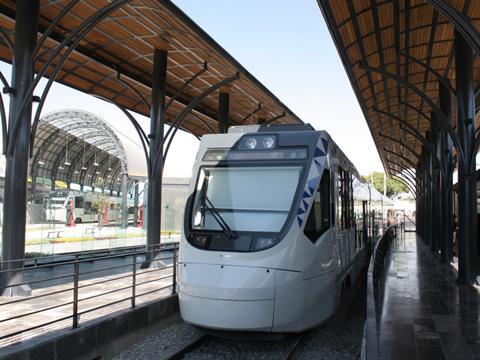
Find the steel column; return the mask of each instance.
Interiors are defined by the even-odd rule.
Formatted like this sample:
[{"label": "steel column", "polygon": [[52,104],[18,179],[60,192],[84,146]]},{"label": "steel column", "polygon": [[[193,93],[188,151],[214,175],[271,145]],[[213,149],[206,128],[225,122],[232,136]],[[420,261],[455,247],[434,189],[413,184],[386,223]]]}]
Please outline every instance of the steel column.
[{"label": "steel column", "polygon": [[137,227],[138,223],[138,218],[139,208],[138,210],[139,202],[139,182],[140,181],[136,180],[134,182],[134,199],[133,226],[136,227]]},{"label": "steel column", "polygon": [[[431,210],[432,222],[432,235],[431,250],[437,254],[440,249],[440,231],[441,221],[440,186],[439,171],[438,166],[435,166],[433,158],[437,154],[426,152],[429,159],[431,175],[432,175],[431,188],[431,192],[432,196],[431,200],[432,206]],[[432,126],[430,136],[430,143],[436,144],[437,136],[437,132],[434,126],[433,128]],[[432,113],[432,122],[436,121],[435,120],[435,115],[436,114]]]},{"label": "steel column", "polygon": [[128,208],[127,204],[128,186],[128,174],[123,172],[122,176],[122,180],[121,189],[122,193],[121,212],[122,216],[121,221],[121,228],[126,229],[128,226]]},{"label": "steel column", "polygon": [[219,113],[218,117],[219,127],[219,133],[227,133],[229,125],[229,94],[225,92],[220,92],[219,95],[219,110],[218,108]]},{"label": "steel column", "polygon": [[[168,54],[166,50],[159,49],[155,49],[154,55],[152,89],[152,95],[150,115],[150,138],[149,147],[151,170],[149,176],[147,208],[147,242],[148,250],[153,250],[153,246],[159,246],[161,238],[161,212],[162,190],[163,156],[163,145],[165,117],[166,73],[167,73],[167,58]],[[151,260],[155,253],[151,252],[147,252],[145,266],[149,266]],[[156,160],[152,156],[155,154],[160,154]],[[153,162],[157,162],[157,166],[152,166]]]},{"label": "steel column", "polygon": [[457,109],[457,126],[458,136],[462,146],[466,161],[458,161],[458,190],[459,244],[458,249],[459,267],[457,283],[471,286],[475,281],[475,270],[477,213],[476,194],[475,161],[474,147],[475,141],[475,96],[473,80],[473,53],[472,49],[460,33],[455,30],[455,66]]},{"label": "steel column", "polygon": [[[439,141],[440,141],[439,157],[444,166],[446,176],[442,180],[442,185],[441,185],[443,217],[442,216],[443,228],[443,232],[441,242],[441,262],[449,262],[452,260],[453,244],[453,205],[452,188],[453,182],[452,178],[453,174],[452,157],[452,144],[451,140],[446,132],[441,132]],[[442,82],[439,82],[439,104],[440,108],[446,117],[451,121],[451,93],[448,88],[446,88]]]},{"label": "steel column", "polygon": [[[32,98],[28,91],[34,76],[33,55],[36,43],[38,24],[39,0],[19,0],[16,4],[15,37],[15,45],[12,64],[12,76],[11,85],[15,92],[11,94],[9,120],[9,130],[17,127],[18,131],[15,138],[8,138],[9,142],[14,142],[13,151],[6,155],[6,159],[3,224],[2,260],[11,262],[3,264],[2,270],[14,269],[23,266],[23,260],[11,261],[24,258],[25,248],[25,235],[28,165],[31,114],[32,110]],[[17,271],[2,273],[0,281],[0,286],[11,286],[16,284],[23,283],[23,272]],[[0,295],[29,295],[31,291],[29,286],[15,286],[0,290]],[[26,103],[25,111],[19,116],[19,106],[22,102]]]}]

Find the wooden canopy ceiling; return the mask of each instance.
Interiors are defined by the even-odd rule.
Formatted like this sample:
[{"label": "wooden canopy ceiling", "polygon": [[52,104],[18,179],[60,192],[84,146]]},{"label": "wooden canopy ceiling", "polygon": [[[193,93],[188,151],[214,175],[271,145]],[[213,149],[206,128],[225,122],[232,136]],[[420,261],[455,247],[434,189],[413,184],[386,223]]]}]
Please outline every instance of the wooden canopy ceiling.
[{"label": "wooden canopy ceiling", "polygon": [[[208,35],[169,0],[130,0],[107,16],[86,34],[62,66],[55,80],[81,91],[105,98],[127,109],[149,117],[149,104],[151,96],[153,58],[154,48],[166,48],[168,52],[167,89],[167,104],[175,97],[166,111],[166,122],[171,124],[193,99],[220,81],[239,73],[241,77],[222,90],[230,93],[230,121],[232,125],[256,123],[260,120],[278,118],[277,123],[301,123],[300,119],[294,114]],[[59,45],[79,26],[99,15],[107,6],[123,1],[117,0],[40,0],[39,40],[46,38],[37,51],[36,70],[40,69]],[[197,136],[218,130],[217,118],[218,108],[218,89],[200,102],[186,119],[181,127]],[[0,39],[0,59],[9,62],[13,61],[7,38],[14,44],[13,32],[15,24],[15,0],[3,0],[0,4],[0,26],[3,35]],[[47,78],[53,74],[55,66],[59,64],[60,54],[46,72]],[[207,70],[185,86],[192,76],[202,70],[206,66]],[[66,45],[61,54],[68,50]]]},{"label": "wooden canopy ceiling", "polygon": [[[418,154],[422,153],[422,144],[416,137],[402,129],[397,118],[404,119],[424,136],[430,128],[431,103],[422,98],[411,88],[401,83],[405,81],[427,95],[434,104],[438,104],[439,88],[440,80],[452,90],[452,100],[455,86],[455,68],[453,43],[454,37],[454,27],[429,4],[424,0],[318,0],[319,4],[366,119],[386,171],[391,174],[399,173],[403,168],[393,163],[405,165],[409,168],[414,167],[393,153],[400,153],[416,165],[418,160],[411,150]],[[468,18],[476,28],[480,30],[480,0],[448,0],[447,2]],[[479,89],[480,79],[480,61],[477,57],[474,64],[475,89]],[[406,146],[399,145],[397,141],[404,142]],[[456,118],[455,109],[452,119]],[[451,126],[455,126],[454,119]]]}]

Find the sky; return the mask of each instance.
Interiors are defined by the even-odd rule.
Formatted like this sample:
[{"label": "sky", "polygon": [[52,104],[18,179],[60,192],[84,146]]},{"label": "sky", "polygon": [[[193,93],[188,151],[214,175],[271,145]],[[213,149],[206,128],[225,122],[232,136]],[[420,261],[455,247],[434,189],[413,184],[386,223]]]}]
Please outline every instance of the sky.
[{"label": "sky", "polygon": [[[366,123],[321,13],[315,0],[201,0],[173,0],[177,5],[305,122],[312,124],[316,129],[327,130],[335,141],[355,165],[361,174],[367,174],[373,171],[383,171],[379,157]],[[52,89],[44,107],[43,114],[62,109],[79,109],[92,112],[114,124],[128,151],[143,156],[133,128],[123,114],[110,104],[56,83]],[[198,140],[189,134],[178,132],[168,156],[164,173],[164,177],[189,177],[198,146]],[[0,62],[0,70],[10,80],[10,65]],[[133,114],[147,131],[150,121],[141,115]]]}]

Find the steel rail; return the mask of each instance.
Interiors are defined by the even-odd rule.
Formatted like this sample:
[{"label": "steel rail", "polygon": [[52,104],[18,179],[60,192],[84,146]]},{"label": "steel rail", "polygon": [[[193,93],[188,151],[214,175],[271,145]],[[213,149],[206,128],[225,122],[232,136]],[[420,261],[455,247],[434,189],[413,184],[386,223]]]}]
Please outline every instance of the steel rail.
[{"label": "steel rail", "polygon": [[179,360],[184,359],[185,355],[188,353],[192,352],[193,350],[201,345],[206,341],[212,337],[206,334],[200,334],[200,335],[193,339],[194,340],[181,347],[178,351],[171,355],[165,358],[165,360]]}]

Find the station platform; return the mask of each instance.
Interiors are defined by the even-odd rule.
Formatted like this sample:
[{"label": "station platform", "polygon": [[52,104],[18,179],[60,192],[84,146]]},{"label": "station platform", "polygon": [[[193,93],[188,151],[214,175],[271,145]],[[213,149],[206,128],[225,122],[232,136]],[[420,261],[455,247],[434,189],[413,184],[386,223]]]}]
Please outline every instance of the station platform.
[{"label": "station platform", "polygon": [[390,263],[386,269],[387,273],[385,278],[383,300],[377,310],[377,319],[376,344],[368,344],[367,359],[419,359],[424,360],[433,359],[437,360],[446,359],[480,359],[480,287],[459,286],[455,282],[457,276],[455,266],[451,264],[440,264],[437,258],[415,233],[406,233],[398,238],[392,243]]}]

